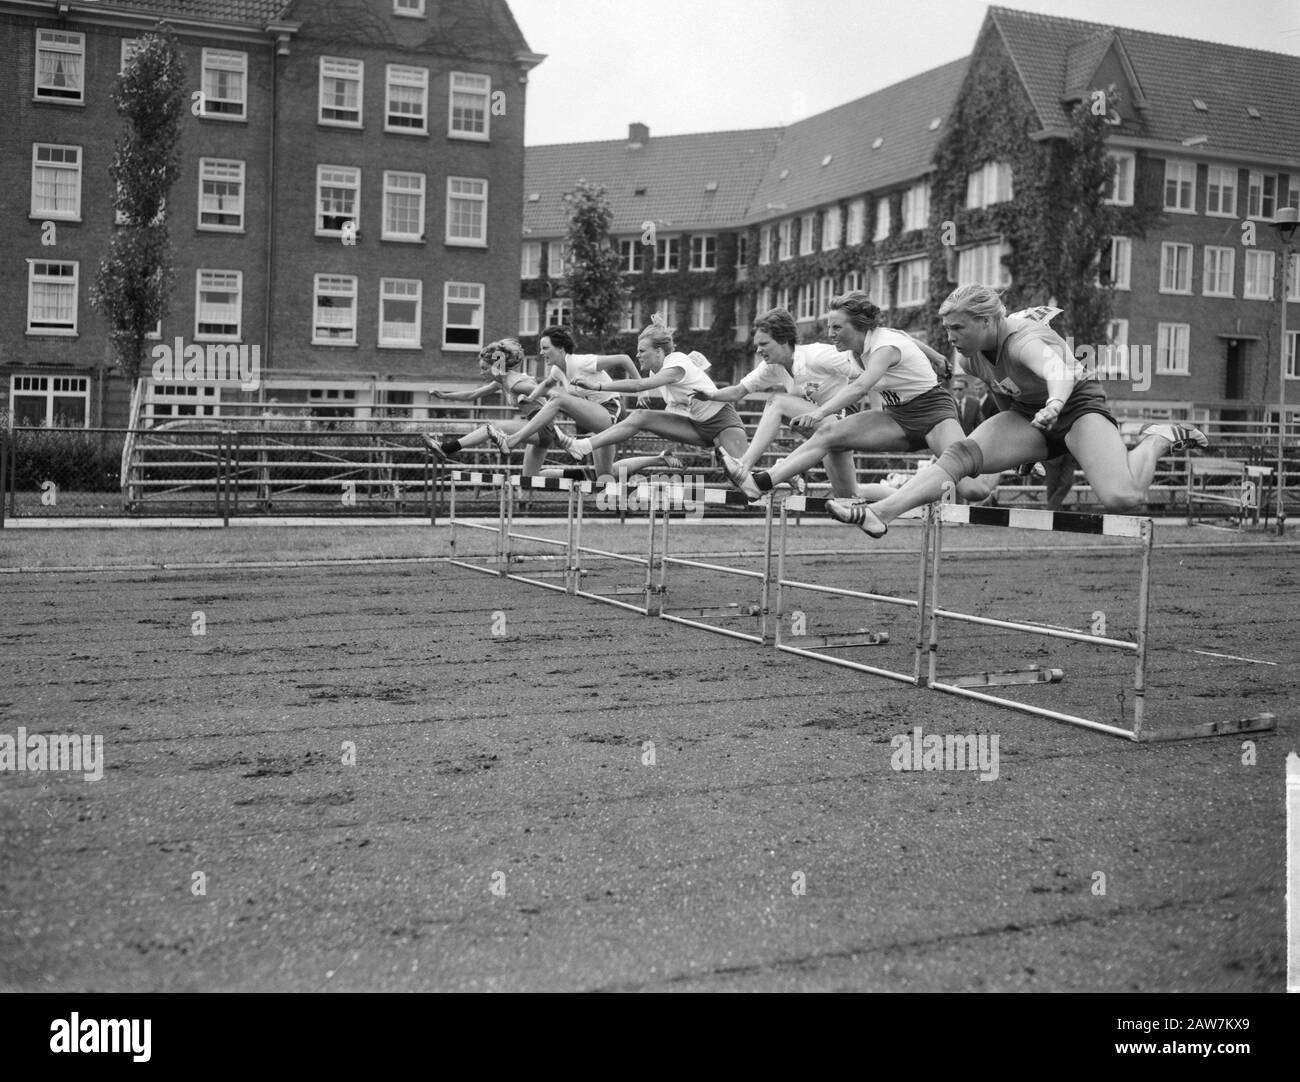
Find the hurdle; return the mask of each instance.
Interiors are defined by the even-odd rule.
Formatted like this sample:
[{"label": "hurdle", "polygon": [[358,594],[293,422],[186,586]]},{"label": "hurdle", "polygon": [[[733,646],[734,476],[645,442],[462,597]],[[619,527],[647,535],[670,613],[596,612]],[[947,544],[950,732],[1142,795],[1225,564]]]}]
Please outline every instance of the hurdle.
[{"label": "hurdle", "polygon": [[[925,616],[924,595],[927,579],[923,553],[927,551],[932,524],[929,517],[918,512],[909,512],[903,517],[920,517],[922,521],[922,561],[918,575],[916,597],[909,598],[825,585],[788,578],[786,574],[787,536],[789,513],[825,512],[826,498],[791,495],[780,500],[777,561],[775,580],[775,633],[772,645],[780,651],[815,659],[913,685],[921,684],[922,657],[924,646]],[[798,589],[823,594],[882,603],[913,609],[917,615],[911,672],[893,670],[826,653],[825,650],[888,645],[889,634],[867,630],[837,635],[813,636],[794,636],[783,633],[785,595],[786,589]]]},{"label": "hurdle", "polygon": [[[1265,714],[1238,720],[1207,722],[1170,731],[1152,731],[1145,728],[1148,637],[1154,522],[1149,518],[1104,514],[1086,514],[1024,509],[988,508],[939,502],[930,506],[927,516],[933,522],[923,551],[922,568],[930,573],[923,622],[929,625],[927,686],[931,690],[974,699],[1138,742],[1185,739],[1275,729],[1275,715]],[[1136,630],[1133,641],[1037,623],[1003,620],[939,607],[939,593],[944,523],[1102,535],[1136,540],[1141,546],[1141,557]],[[1078,642],[1119,651],[1134,657],[1132,728],[1103,722],[1000,696],[976,689],[1000,684],[1057,682],[1061,677],[1060,670],[1036,668],[1019,673],[988,673],[962,678],[939,678],[940,621],[959,622]]]}]

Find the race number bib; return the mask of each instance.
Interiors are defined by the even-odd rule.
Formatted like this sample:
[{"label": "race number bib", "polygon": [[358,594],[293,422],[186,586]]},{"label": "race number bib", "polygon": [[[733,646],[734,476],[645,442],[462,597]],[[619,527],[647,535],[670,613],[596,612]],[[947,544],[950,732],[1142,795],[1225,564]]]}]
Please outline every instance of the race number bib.
[{"label": "race number bib", "polygon": [[901,398],[897,392],[890,390],[882,390],[880,393],[882,401],[886,406],[891,406],[896,407],[901,405]]}]

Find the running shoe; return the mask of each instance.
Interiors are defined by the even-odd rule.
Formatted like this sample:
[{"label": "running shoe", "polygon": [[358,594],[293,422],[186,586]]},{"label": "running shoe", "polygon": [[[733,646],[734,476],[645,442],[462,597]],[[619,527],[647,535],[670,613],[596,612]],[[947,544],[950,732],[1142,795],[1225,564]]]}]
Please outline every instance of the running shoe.
[{"label": "running shoe", "polygon": [[509,435],[494,425],[488,424],[486,427],[489,440],[495,445],[503,457],[508,459],[511,455],[513,450],[508,444]]},{"label": "running shoe", "polygon": [[555,443],[577,461],[580,461],[587,456],[575,449],[576,440],[568,435],[558,428],[554,428],[554,439]]},{"label": "running shoe", "polygon": [[795,494],[802,496],[807,494],[807,483],[803,475],[794,475],[786,482]]},{"label": "running shoe", "polygon": [[1022,477],[1032,477],[1035,479],[1043,479],[1046,475],[1046,471],[1042,463],[1038,462],[1024,463],[1017,467],[1015,471],[1016,475]]},{"label": "running shoe", "polygon": [[449,454],[443,449],[435,433],[424,433],[422,437],[426,446],[438,462],[444,463],[448,462],[450,458]]},{"label": "running shoe", "polygon": [[740,461],[732,457],[724,450],[719,447],[718,451],[722,465],[723,471],[729,481],[746,495],[752,501],[760,500],[763,494],[751,477],[751,469],[742,465]]},{"label": "running shoe", "polygon": [[826,502],[827,513],[837,521],[856,526],[874,540],[881,538],[887,533],[887,527],[870,508],[868,501],[833,498]]},{"label": "running shoe", "polygon": [[1139,432],[1139,440],[1151,436],[1161,436],[1169,440],[1171,444],[1170,451],[1179,451],[1189,447],[1204,449],[1208,447],[1208,438],[1194,426],[1166,423],[1145,424]]}]

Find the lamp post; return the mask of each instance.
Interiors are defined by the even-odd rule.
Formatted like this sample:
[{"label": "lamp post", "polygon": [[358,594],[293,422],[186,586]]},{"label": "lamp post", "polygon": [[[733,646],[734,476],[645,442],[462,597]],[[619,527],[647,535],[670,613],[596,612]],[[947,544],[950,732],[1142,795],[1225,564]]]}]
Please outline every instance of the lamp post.
[{"label": "lamp post", "polygon": [[1279,209],[1272,224],[1277,231],[1282,242],[1281,263],[1281,294],[1280,298],[1281,320],[1277,479],[1276,487],[1278,536],[1283,536],[1285,527],[1285,466],[1286,390],[1288,351],[1287,330],[1287,308],[1288,274],[1294,249],[1292,242],[1297,228],[1300,223],[1300,212],[1290,206]]}]

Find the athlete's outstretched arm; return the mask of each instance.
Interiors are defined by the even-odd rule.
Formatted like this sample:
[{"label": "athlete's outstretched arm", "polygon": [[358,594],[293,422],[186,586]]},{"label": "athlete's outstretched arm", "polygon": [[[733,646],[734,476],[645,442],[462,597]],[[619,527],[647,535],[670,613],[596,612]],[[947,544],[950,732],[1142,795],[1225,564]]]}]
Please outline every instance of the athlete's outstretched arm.
[{"label": "athlete's outstretched arm", "polygon": [[813,427],[826,418],[859,401],[866,396],[875,385],[901,357],[900,351],[895,346],[883,346],[869,355],[861,375],[828,401],[808,412],[791,419],[791,426],[798,428]]}]

